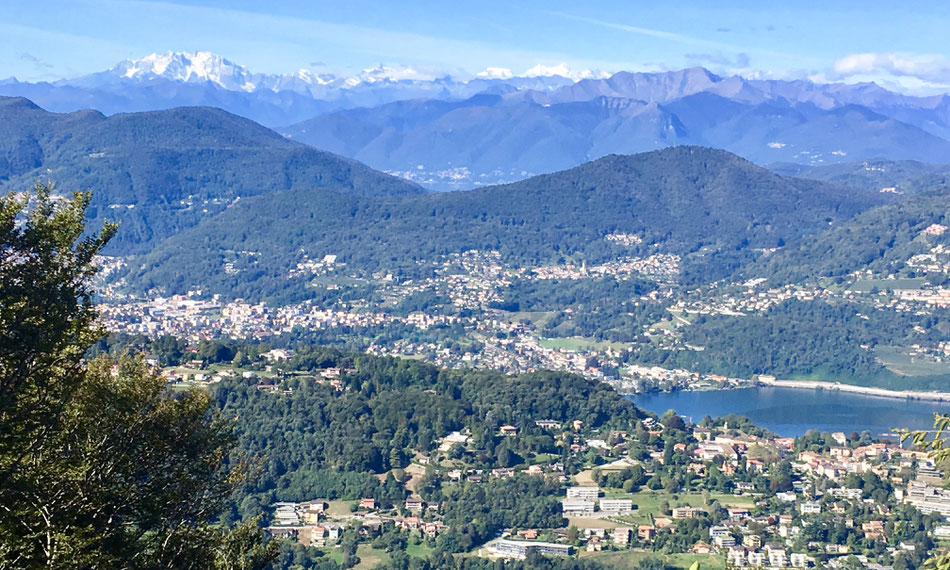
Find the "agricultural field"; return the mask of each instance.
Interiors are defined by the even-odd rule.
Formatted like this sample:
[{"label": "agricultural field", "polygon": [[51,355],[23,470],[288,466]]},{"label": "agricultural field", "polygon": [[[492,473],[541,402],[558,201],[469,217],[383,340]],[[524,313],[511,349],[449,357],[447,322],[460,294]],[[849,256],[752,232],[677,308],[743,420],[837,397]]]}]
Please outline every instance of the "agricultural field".
[{"label": "agricultural field", "polygon": [[876,288],[880,291],[899,289],[920,289],[925,282],[925,278],[907,278],[903,279],[865,279],[857,280],[848,290],[855,292],[867,293]]},{"label": "agricultural field", "polygon": [[923,376],[941,374],[950,374],[950,361],[937,362],[932,358],[920,356],[914,356],[907,354],[898,347],[878,347],[875,351],[875,355],[882,364],[897,374],[904,376]]},{"label": "agricultural field", "polygon": [[618,349],[630,348],[631,344],[618,342],[602,341],[588,338],[578,337],[557,337],[540,339],[539,344],[544,347],[552,349],[563,349],[575,351],[604,350],[609,348]]},{"label": "agricultural field", "polygon": [[700,561],[701,570],[717,570],[725,568],[725,561],[721,556],[712,554],[676,554],[666,555],[649,551],[633,550],[620,550],[618,551],[586,552],[580,552],[578,556],[582,559],[594,560],[610,568],[625,569],[632,569],[637,568],[638,563],[647,557],[656,557],[662,559],[670,567],[680,569],[687,569],[695,562]]}]

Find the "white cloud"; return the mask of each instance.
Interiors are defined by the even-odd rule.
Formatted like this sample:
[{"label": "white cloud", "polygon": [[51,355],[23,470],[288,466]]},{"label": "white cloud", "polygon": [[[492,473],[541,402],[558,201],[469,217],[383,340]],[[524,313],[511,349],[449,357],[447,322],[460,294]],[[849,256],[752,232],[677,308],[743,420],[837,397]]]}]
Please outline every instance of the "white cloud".
[{"label": "white cloud", "polygon": [[480,78],[487,79],[509,79],[513,77],[513,73],[510,69],[498,67],[489,67],[475,75]]},{"label": "white cloud", "polygon": [[950,81],[950,62],[944,56],[936,55],[915,55],[892,53],[856,53],[840,58],[835,61],[832,68],[834,77],[842,79],[860,75],[885,75],[915,78],[928,83],[945,83]]},{"label": "white cloud", "polygon": [[552,66],[538,64],[525,71],[522,75],[524,77],[547,77],[558,76],[567,78],[577,82],[582,79],[599,78],[603,78],[610,75],[598,71],[594,71],[587,69],[579,69],[573,68],[566,63],[562,63]]}]

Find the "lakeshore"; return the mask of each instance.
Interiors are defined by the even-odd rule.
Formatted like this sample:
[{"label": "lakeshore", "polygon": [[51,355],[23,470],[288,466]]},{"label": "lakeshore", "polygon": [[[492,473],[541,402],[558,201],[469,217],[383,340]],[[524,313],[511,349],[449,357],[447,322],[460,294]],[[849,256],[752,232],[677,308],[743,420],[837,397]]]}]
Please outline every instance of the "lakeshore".
[{"label": "lakeshore", "polygon": [[818,390],[819,389],[853,393],[886,398],[922,400],[941,402],[950,402],[950,393],[944,392],[917,391],[907,390],[890,390],[882,388],[861,386],[834,382],[789,380],[772,379],[759,377],[758,381],[760,385],[783,388],[804,389]]},{"label": "lakeshore", "polygon": [[693,421],[699,421],[706,415],[713,417],[735,414],[747,417],[757,424],[783,436],[800,436],[811,430],[846,433],[868,431],[877,437],[891,435],[891,428],[928,429],[932,427],[934,413],[947,412],[948,406],[943,401],[886,397],[871,393],[845,390],[806,390],[796,386],[759,386],[719,390],[661,392],[627,396],[639,406],[660,415],[670,409]]}]

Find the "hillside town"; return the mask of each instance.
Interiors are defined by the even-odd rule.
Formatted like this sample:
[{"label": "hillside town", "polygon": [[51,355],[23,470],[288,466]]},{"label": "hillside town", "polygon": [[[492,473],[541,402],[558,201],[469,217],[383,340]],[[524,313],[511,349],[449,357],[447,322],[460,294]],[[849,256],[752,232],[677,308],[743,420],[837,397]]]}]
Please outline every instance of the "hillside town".
[{"label": "hillside town", "polygon": [[[287,277],[307,275],[324,296],[286,305],[209,295],[197,287],[184,295],[137,298],[124,295],[121,282],[109,279],[125,265],[120,258],[102,258],[102,322],[111,332],[154,338],[169,334],[195,342],[217,338],[269,341],[282,336],[316,336],[322,342],[349,343],[372,354],[419,358],[447,368],[479,368],[515,373],[546,369],[568,371],[611,383],[623,393],[744,387],[756,383],[752,375],[738,377],[637,362],[628,355],[636,343],[607,341],[594,337],[552,337],[551,318],[570,324],[588,319],[583,306],[546,307],[543,311],[512,310],[505,304],[506,291],[519,284],[593,284],[606,277],[621,281],[639,279],[653,284],[654,289],[627,299],[633,309],[651,311],[656,315],[640,325],[639,337],[665,351],[704,350],[684,340],[684,335],[697,319],[721,316],[741,318],[750,315],[762,315],[787,302],[818,302],[871,307],[875,310],[921,314],[950,307],[950,287],[925,285],[923,281],[857,271],[846,280],[820,284],[770,286],[766,278],[688,289],[672,286],[668,280],[680,271],[678,256],[655,253],[641,258],[621,256],[614,262],[591,266],[567,263],[553,266],[515,267],[504,264],[498,251],[469,251],[444,257],[427,278],[409,279],[382,272],[371,279],[347,277],[347,267],[332,254],[298,263]],[[948,342],[919,340],[910,346],[899,347],[895,358],[928,363],[936,371],[950,354]],[[641,238],[633,234],[609,234],[604,240],[625,247],[643,247]],[[941,261],[947,256],[939,244],[927,259]],[[595,325],[583,325],[594,334],[600,334]],[[926,261],[916,255],[910,265]]]},{"label": "hillside town", "polygon": [[[579,421],[569,425],[538,418],[534,423],[567,448],[566,460],[544,460],[489,470],[467,465],[456,458],[475,451],[470,432],[446,433],[436,453],[415,456],[404,475],[409,496],[403,501],[382,501],[370,496],[351,501],[331,501],[317,497],[301,503],[273,503],[268,531],[274,536],[319,548],[339,548],[348,528],[356,540],[376,544],[387,536],[402,533],[411,544],[432,548],[447,528],[442,516],[447,506],[418,493],[421,479],[441,481],[443,486],[477,486],[522,477],[546,479],[560,486],[562,525],[552,528],[511,528],[475,550],[480,557],[522,559],[534,554],[612,560],[606,556],[684,555],[719,566],[761,568],[863,568],[882,570],[916,566],[929,551],[945,549],[950,539],[950,495],[944,487],[945,467],[933,463],[927,454],[857,434],[811,432],[800,438],[777,437],[739,419],[689,424],[669,413],[661,418],[646,418],[629,431],[615,430],[589,431]],[[523,437],[516,426],[500,426],[496,437],[502,439]]]}]

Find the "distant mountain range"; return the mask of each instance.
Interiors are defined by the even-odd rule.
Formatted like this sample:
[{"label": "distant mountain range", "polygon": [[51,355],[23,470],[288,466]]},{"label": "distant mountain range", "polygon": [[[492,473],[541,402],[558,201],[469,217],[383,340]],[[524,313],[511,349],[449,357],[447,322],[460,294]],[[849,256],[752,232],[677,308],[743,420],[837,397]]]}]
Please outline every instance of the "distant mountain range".
[{"label": "distant mountain range", "polygon": [[813,82],[720,77],[702,68],[656,73],[619,72],[609,76],[562,66],[538,66],[519,76],[506,69],[491,69],[465,78],[402,66],[381,66],[345,77],[302,70],[285,76],[254,73],[213,53],[159,53],[122,62],[109,71],[51,83],[26,83],[10,79],[0,82],[0,94],[26,96],[49,110],[66,112],[92,107],[106,114],[190,105],[215,106],[275,128],[291,138],[365,162],[375,168],[400,175],[438,190],[458,189],[522,179],[532,175],[568,168],[607,154],[641,152],[685,143],[723,148],[760,164],[783,162],[814,166],[877,158],[950,163],[950,96],[916,97],[895,93],[874,84],[818,84]]},{"label": "distant mountain range", "polygon": [[454,189],[521,179],[529,175],[562,169],[610,154],[637,153],[675,145],[699,145],[725,149],[760,164],[782,161],[805,164],[824,164],[874,157],[950,162],[950,142],[915,125],[905,123],[859,105],[849,104],[824,109],[811,102],[796,103],[781,99],[746,103],[703,91],[666,102],[649,101],[600,95],[589,101],[556,101],[557,91],[549,98],[541,99],[522,92],[506,96],[480,95],[464,101],[413,100],[326,114],[282,130],[290,138],[357,159],[379,169],[396,174],[437,189]]},{"label": "distant mountain range", "polygon": [[88,213],[94,226],[107,219],[122,221],[122,230],[110,247],[111,253],[138,251],[220,212],[240,200],[270,192],[295,188],[326,188],[343,193],[370,195],[422,193],[423,189],[407,181],[378,172],[359,163],[287,139],[251,121],[214,108],[190,107],[141,113],[119,114],[107,117],[96,111],[82,111],[66,114],[49,113],[24,98],[0,98],[0,192],[21,191],[30,188],[35,180],[53,180],[61,191],[92,189],[93,201]]},{"label": "distant mountain range", "polygon": [[181,106],[215,106],[269,126],[289,125],[332,110],[377,105],[393,101],[419,98],[462,99],[487,91],[531,90],[541,92],[572,84],[578,79],[596,76],[592,72],[560,66],[551,67],[537,66],[519,77],[504,69],[491,69],[479,75],[462,79],[405,66],[377,66],[353,75],[339,76],[302,70],[286,75],[255,73],[218,55],[205,52],[188,53],[170,52],[165,54],[152,54],[140,59],[122,61],[110,70],[53,82],[28,83],[11,78],[0,80],[0,95],[27,97],[46,109],[57,112],[67,112],[92,108],[108,114],[166,109]]}]

